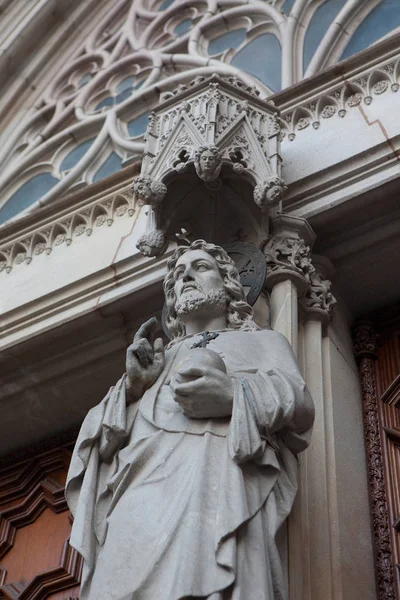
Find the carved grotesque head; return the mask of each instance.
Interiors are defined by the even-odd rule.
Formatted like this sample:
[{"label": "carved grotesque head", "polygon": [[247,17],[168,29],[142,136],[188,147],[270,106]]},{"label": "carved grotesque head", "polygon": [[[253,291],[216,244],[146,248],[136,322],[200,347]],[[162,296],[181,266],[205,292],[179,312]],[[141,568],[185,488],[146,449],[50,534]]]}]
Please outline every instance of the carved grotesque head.
[{"label": "carved grotesque head", "polygon": [[162,255],[166,250],[168,245],[168,241],[164,231],[160,230],[154,230],[149,232],[142,235],[137,242],[136,246],[144,256],[151,257],[158,257]]},{"label": "carved grotesque head", "polygon": [[208,146],[202,146],[196,151],[194,161],[197,175],[204,181],[213,181],[219,176],[222,165],[222,158],[220,150],[215,146],[212,145]]},{"label": "carved grotesque head", "polygon": [[235,264],[221,247],[207,243],[203,240],[198,240],[187,246],[179,246],[168,262],[168,272],[164,282],[164,290],[166,298],[166,324],[171,334],[171,340],[178,339],[185,335],[185,326],[181,318],[190,311],[194,312],[217,306],[226,311],[227,328],[236,329],[258,329],[253,320],[252,309],[246,302],[245,295]]},{"label": "carved grotesque head", "polygon": [[155,180],[148,176],[139,175],[133,179],[133,192],[143,204],[160,205],[167,191],[166,186],[160,181]]},{"label": "carved grotesque head", "polygon": [[255,203],[262,209],[276,205],[286,192],[287,191],[287,187],[284,182],[280,177],[270,177],[262,184],[257,184],[254,189],[253,195]]}]

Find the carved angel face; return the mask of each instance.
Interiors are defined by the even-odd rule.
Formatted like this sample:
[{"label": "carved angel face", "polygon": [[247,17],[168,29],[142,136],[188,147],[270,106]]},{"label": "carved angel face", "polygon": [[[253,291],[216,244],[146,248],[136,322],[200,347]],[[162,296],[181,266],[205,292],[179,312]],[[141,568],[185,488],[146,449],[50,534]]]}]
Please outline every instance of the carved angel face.
[{"label": "carved angel face", "polygon": [[212,151],[208,150],[204,150],[201,154],[200,159],[200,166],[202,170],[205,175],[209,175],[213,173],[213,172],[217,167],[219,162],[216,156]]},{"label": "carved angel face", "polygon": [[133,184],[133,190],[136,195],[143,200],[148,200],[152,197],[151,184],[145,177],[140,177],[135,180]]}]

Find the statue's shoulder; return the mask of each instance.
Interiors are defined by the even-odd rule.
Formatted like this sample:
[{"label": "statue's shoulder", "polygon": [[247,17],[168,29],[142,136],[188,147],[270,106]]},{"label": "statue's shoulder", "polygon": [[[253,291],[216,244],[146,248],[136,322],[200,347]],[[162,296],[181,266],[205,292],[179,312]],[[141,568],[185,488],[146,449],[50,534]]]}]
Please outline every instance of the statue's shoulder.
[{"label": "statue's shoulder", "polygon": [[265,347],[277,346],[282,347],[291,347],[285,336],[278,332],[270,328],[262,328],[255,330],[237,330],[233,333],[240,336],[240,344],[246,343],[258,346],[259,345]]}]

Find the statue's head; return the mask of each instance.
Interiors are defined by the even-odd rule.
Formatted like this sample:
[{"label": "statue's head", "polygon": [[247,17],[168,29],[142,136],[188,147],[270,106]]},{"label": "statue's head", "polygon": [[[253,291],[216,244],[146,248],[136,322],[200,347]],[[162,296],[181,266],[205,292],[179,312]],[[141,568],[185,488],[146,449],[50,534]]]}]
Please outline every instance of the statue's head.
[{"label": "statue's head", "polygon": [[221,170],[222,164],[222,158],[220,150],[215,145],[210,145],[208,146],[203,146],[199,147],[195,154],[194,161],[196,172],[201,179],[205,181],[211,181],[217,178]]},{"label": "statue's head", "polygon": [[160,181],[152,179],[150,176],[144,175],[139,175],[134,178],[133,183],[133,191],[140,201],[147,204],[157,205],[161,203],[167,191],[166,185]]},{"label": "statue's head", "polygon": [[240,281],[239,274],[234,263],[223,249],[216,245],[207,243],[203,240],[198,240],[187,246],[179,246],[168,262],[168,272],[164,281],[164,289],[166,300],[166,324],[173,340],[185,335],[185,317],[192,314],[219,316],[225,314],[227,328],[232,329],[254,330],[258,328],[253,319],[252,309],[246,301],[244,291]]}]

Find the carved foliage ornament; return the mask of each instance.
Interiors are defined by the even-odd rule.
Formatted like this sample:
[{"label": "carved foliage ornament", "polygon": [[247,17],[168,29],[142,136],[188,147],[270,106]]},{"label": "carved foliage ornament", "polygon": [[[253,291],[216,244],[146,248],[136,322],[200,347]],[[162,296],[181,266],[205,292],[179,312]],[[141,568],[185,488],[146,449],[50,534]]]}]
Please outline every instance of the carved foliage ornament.
[{"label": "carved foliage ornament", "polygon": [[370,497],[375,550],[375,560],[377,573],[378,593],[379,600],[396,600],[396,595],[394,591],[392,557],[389,528],[389,520],[384,478],[384,469],[382,455],[378,411],[374,361],[377,356],[377,348],[378,336],[371,323],[367,322],[360,322],[355,328],[353,337],[354,341],[354,353],[359,363],[359,367],[363,407],[365,443],[367,459]]},{"label": "carved foliage ornament", "polygon": [[310,249],[301,238],[294,237],[271,237],[267,242],[263,250],[266,258],[267,268],[269,273],[274,273],[278,271],[292,271],[304,277],[309,283],[311,274],[315,270],[311,262]]},{"label": "carved foliage ornament", "polygon": [[337,302],[332,293],[331,292],[331,283],[328,279],[324,279],[318,271],[310,272],[310,285],[303,301],[304,306],[308,310],[312,310],[316,309],[330,315],[334,306]]},{"label": "carved foliage ornament", "polygon": [[302,299],[302,303],[305,309],[310,312],[314,311],[325,317],[330,317],[333,308],[336,303],[336,300],[331,292],[331,282],[318,273],[312,263],[310,248],[305,243],[303,239],[296,237],[272,237],[267,242],[264,248],[264,254],[266,259],[268,276],[280,274],[281,273],[290,278],[291,273],[303,279],[305,286],[305,294]]}]

